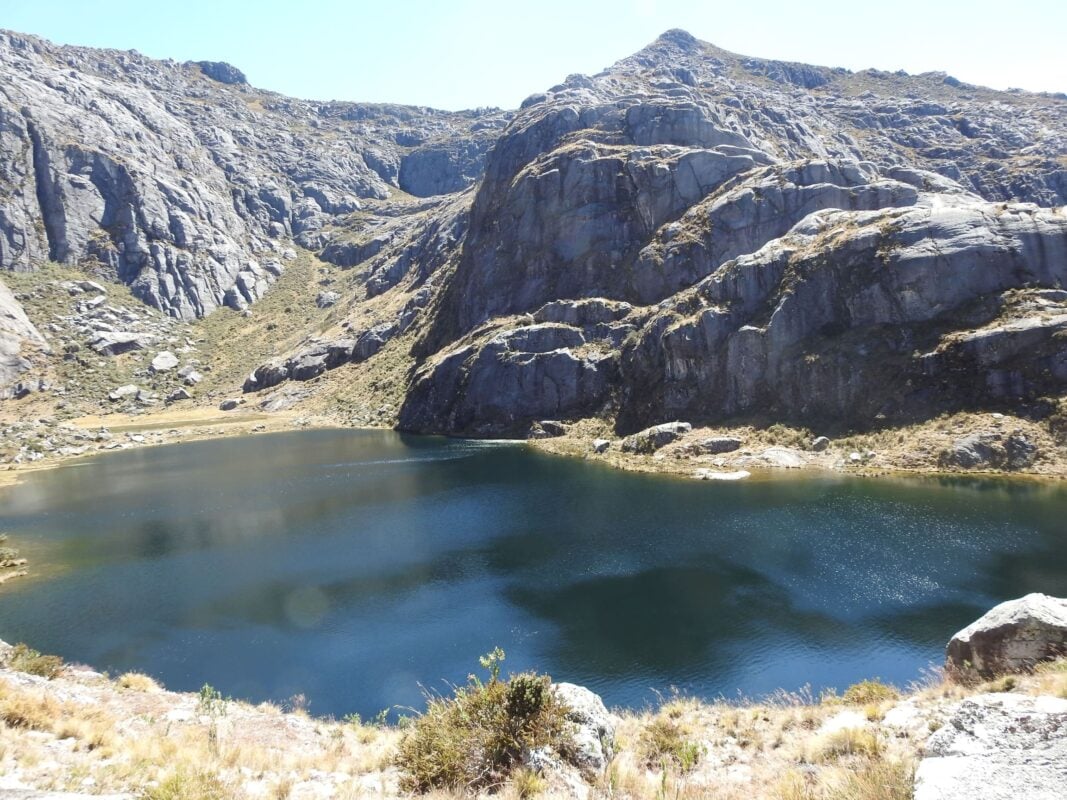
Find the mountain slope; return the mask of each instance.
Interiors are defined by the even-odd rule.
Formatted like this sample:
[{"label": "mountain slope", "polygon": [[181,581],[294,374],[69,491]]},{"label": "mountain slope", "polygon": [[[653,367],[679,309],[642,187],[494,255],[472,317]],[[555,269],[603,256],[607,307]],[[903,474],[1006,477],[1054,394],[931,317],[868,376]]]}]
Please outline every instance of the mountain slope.
[{"label": "mountain slope", "polygon": [[[592,77],[578,75],[525,101],[518,111],[441,112],[423,108],[298,101],[255,89],[229,64],[157,62],[132,53],[60,47],[26,35],[0,33],[0,267],[23,272],[56,260],[99,279],[124,283],[141,300],[174,318],[243,314],[248,320],[193,322],[178,355],[189,365],[226,364],[184,403],[199,405],[241,388],[263,407],[347,408],[358,394],[359,416],[417,431],[492,436],[527,435],[547,419],[571,421],[592,417],[622,433],[678,417],[709,424],[757,418],[848,429],[917,423],[946,412],[997,408],[1048,416],[1067,390],[1067,97],[987,90],[938,74],[855,72],[738,56],[670,30],[646,48]],[[82,304],[74,316],[30,316],[57,353],[84,351],[120,324]],[[284,302],[256,305],[289,264],[301,265]],[[146,353],[117,356],[134,380],[169,329],[163,324]],[[48,361],[33,348],[34,359],[8,355],[7,380]],[[24,295],[42,303],[31,277],[17,281]],[[82,405],[115,408],[105,397],[88,396]]]},{"label": "mountain slope", "polygon": [[734,56],[672,30],[645,50],[594,77],[572,76],[562,85],[527,100],[490,155],[459,262],[419,348],[425,359],[400,418],[406,428],[483,434],[522,433],[537,419],[609,415],[624,431],[683,415],[709,421],[756,413],[808,423],[828,419],[860,425],[879,418],[916,419],[956,408],[1035,399],[1067,386],[1067,360],[1062,347],[1067,221],[1061,208],[1042,210],[1033,204],[1062,204],[1067,190],[1067,103],[1063,99],[995,93],[931,75],[913,78],[806,67]]}]

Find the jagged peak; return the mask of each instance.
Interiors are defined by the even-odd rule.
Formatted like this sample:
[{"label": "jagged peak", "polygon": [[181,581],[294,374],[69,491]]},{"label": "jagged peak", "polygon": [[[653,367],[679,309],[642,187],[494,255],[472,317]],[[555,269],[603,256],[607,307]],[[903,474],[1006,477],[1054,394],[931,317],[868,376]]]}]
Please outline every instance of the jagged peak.
[{"label": "jagged peak", "polygon": [[700,48],[702,44],[699,40],[687,31],[680,28],[673,28],[664,32],[656,39],[655,43],[659,43],[672,44],[688,50],[695,50]]}]

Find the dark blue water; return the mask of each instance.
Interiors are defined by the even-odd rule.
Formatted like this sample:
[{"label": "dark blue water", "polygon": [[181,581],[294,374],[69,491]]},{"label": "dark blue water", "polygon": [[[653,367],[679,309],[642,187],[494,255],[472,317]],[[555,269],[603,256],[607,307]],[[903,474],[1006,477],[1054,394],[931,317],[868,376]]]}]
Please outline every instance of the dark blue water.
[{"label": "dark blue water", "polygon": [[315,431],[206,442],[111,454],[68,467],[28,475],[24,484],[0,491],[0,527],[32,561],[37,575],[0,588],[0,637],[112,671],[145,670],[176,690],[195,690],[207,681],[226,694],[258,701],[305,694],[315,714],[370,714],[388,706],[421,706],[420,684],[437,688],[477,670],[477,656],[499,645],[509,653],[504,669],[536,668],[595,689],[612,705],[642,706],[673,686],[701,696],[843,686],[869,676],[906,684],[941,657],[946,638],[1000,600],[1037,590],[1067,596],[1067,489],[994,481],[853,479],[810,477],[718,484],[619,472],[577,460],[538,455],[524,447],[406,437],[384,432]]}]

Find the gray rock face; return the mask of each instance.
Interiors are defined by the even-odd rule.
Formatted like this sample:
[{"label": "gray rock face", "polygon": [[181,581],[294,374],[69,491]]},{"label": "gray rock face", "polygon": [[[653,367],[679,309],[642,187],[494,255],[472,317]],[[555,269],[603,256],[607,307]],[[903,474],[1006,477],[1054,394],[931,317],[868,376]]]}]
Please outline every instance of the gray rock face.
[{"label": "gray rock face", "polygon": [[[717,419],[756,412],[808,422],[869,423],[873,418],[912,419],[951,410],[1054,396],[1067,389],[1067,354],[1058,342],[1067,325],[1067,215],[1038,205],[1064,203],[1067,179],[1054,151],[1067,143],[1067,107],[1048,101],[1056,146],[1039,143],[1040,118],[997,93],[947,84],[938,76],[864,74],[738,57],[674,32],[595,77],[573,76],[547,93],[529,98],[490,152],[458,260],[416,353],[422,360],[399,418],[402,428],[466,433],[494,427],[455,409],[484,406],[486,388],[503,384],[516,359],[539,360],[519,346],[497,359],[490,343],[533,324],[556,323],[578,330],[613,387],[567,382],[569,409],[612,407],[622,433],[670,417]],[[556,412],[557,382],[531,382],[510,417],[495,409],[494,418],[513,427]],[[1023,448],[1003,460],[1024,469],[1037,455]],[[872,96],[851,89],[883,80],[886,93]],[[994,169],[983,154],[995,151],[1005,159]],[[774,86],[737,76],[760,75]]]},{"label": "gray rock face", "polygon": [[557,683],[552,686],[557,696],[569,709],[566,718],[573,726],[573,737],[576,748],[575,758],[577,766],[585,773],[595,775],[603,772],[614,754],[615,740],[615,721],[599,696],[584,687],[568,683]]},{"label": "gray rock face", "polygon": [[476,435],[521,435],[529,426],[529,422],[551,416],[565,419],[587,415],[598,410],[608,398],[611,385],[616,378],[613,356],[605,353],[579,329],[550,322],[502,330],[479,346],[463,345],[448,352],[417,374],[401,414],[401,425],[410,429],[463,431]]},{"label": "gray rock face", "polygon": [[[302,102],[250,88],[241,70],[221,62],[174,63],[150,60],[136,53],[57,46],[32,36],[0,31],[0,190],[0,268],[27,270],[46,260],[90,265],[127,284],[145,302],[181,318],[199,317],[222,305],[240,309],[258,300],[277,276],[277,270],[259,266],[263,256],[278,249],[274,239],[311,233],[360,208],[363,201],[388,198],[406,156],[428,142],[455,157],[408,167],[414,187],[457,192],[479,176],[484,150],[508,115],[492,110],[452,113],[398,106]],[[480,142],[466,152],[464,142]]]},{"label": "gray rock face", "polygon": [[24,353],[24,346],[29,345],[33,348],[47,352],[49,348],[43,337],[27,317],[24,310],[5,284],[0,280],[0,388],[5,387],[31,366]]},{"label": "gray rock face", "polygon": [[966,673],[973,672],[987,678],[1001,674],[1026,671],[1038,663],[1067,654],[1067,600],[1036,593],[997,605],[976,621],[953,636],[946,649],[946,665],[949,669]]},{"label": "gray rock face", "polygon": [[221,83],[228,84],[247,84],[247,79],[245,74],[234,66],[224,62],[201,61],[196,63],[206,76]]},{"label": "gray rock face", "polygon": [[1067,700],[1049,697],[1031,697],[1006,694],[977,695],[965,700],[949,722],[929,738],[916,774],[914,800],[1016,800],[1059,800],[1067,783]]}]

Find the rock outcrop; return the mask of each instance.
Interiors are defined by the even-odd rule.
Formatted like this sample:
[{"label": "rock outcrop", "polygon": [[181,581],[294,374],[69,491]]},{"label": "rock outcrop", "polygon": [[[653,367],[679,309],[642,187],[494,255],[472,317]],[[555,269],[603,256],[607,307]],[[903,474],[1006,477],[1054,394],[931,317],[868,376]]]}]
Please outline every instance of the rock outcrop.
[{"label": "rock outcrop", "polygon": [[568,708],[567,719],[573,726],[572,734],[575,750],[574,759],[578,767],[589,776],[603,773],[615,752],[615,719],[605,706],[599,695],[584,687],[569,683],[557,683],[552,686],[555,694]]},{"label": "rock outcrop", "polygon": [[[715,421],[752,413],[809,423],[864,425],[876,419],[907,421],[953,410],[1032,401],[1067,390],[1067,357],[1058,336],[1067,324],[1067,213],[1067,173],[1057,153],[1067,144],[1067,104],[944,83],[943,77],[857,73],[741,58],[673,30],[639,53],[592,77],[578,76],[527,100],[489,155],[457,261],[416,351],[421,360],[399,420],[405,429],[489,435],[513,432],[542,416],[577,417],[598,409],[615,418],[622,434],[671,417]],[[540,329],[547,308],[575,309],[557,318],[549,345]],[[589,303],[626,312],[598,319],[576,312]],[[1004,455],[1009,469],[1027,457]]]},{"label": "rock outcrop", "polygon": [[21,305],[4,283],[0,280],[0,390],[14,381],[31,366],[24,351],[27,345],[36,349],[47,352],[49,348],[44,338],[28,318]]},{"label": "rock outcrop", "polygon": [[[459,191],[475,181],[494,131],[507,117],[493,110],[453,113],[399,106],[304,102],[253,89],[239,69],[221,62],[176,63],[145,58],[138,53],[59,46],[31,36],[0,31],[0,197],[0,268],[27,270],[46,260],[81,266],[128,285],[144,302],[184,319],[202,316],[223,305],[241,309],[259,299],[278,275],[269,263],[281,240],[298,236],[311,248],[322,245],[321,230],[362,207],[362,202],[388,198],[404,176],[405,190],[415,194]],[[444,155],[420,166],[431,143]]]},{"label": "rock outcrop", "polygon": [[1015,673],[1030,670],[1038,663],[1067,655],[1067,600],[1036,593],[999,604],[973,623],[954,635],[946,648],[946,665],[950,671],[966,674],[973,673],[986,678],[1008,673]]},{"label": "rock outcrop", "polygon": [[1028,800],[1059,800],[1067,783],[1067,700],[1050,697],[1031,697],[1002,694],[977,695],[964,701],[950,720],[927,741],[924,754],[916,773],[914,799],[919,800],[1011,800],[1024,797]]}]

